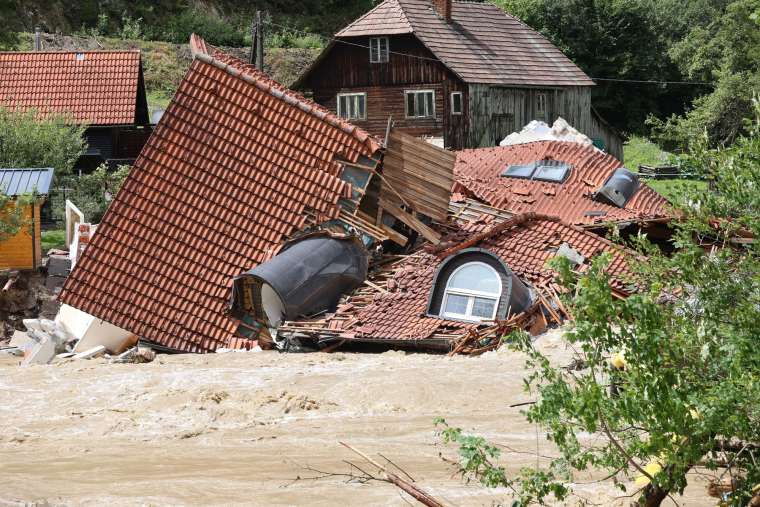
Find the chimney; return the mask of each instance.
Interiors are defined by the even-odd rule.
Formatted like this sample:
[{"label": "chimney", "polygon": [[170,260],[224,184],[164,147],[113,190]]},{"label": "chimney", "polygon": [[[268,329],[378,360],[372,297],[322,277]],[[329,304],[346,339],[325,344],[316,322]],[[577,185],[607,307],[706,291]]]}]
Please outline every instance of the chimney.
[{"label": "chimney", "polygon": [[452,23],[452,0],[432,0],[433,7],[442,18],[448,23]]},{"label": "chimney", "polygon": [[41,51],[41,30],[39,26],[37,26],[36,28],[35,26],[34,39],[34,50],[37,51]]}]

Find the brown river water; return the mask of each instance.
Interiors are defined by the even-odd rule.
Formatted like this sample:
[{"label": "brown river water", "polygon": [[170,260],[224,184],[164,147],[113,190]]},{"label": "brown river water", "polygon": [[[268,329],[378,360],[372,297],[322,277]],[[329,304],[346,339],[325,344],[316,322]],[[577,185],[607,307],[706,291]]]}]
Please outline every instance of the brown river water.
[{"label": "brown river water", "polygon": [[[17,359],[0,357],[0,505],[216,505],[405,506],[416,502],[387,483],[349,481],[344,477],[312,478],[317,474],[306,467],[335,474],[351,471],[344,461],[363,462],[338,442],[343,441],[375,457],[380,452],[413,476],[416,484],[448,506],[510,506],[509,492],[462,481],[442,457],[456,460],[456,450],[440,442],[433,423],[434,417],[444,416],[450,423],[478,433],[505,447],[500,461],[512,472],[524,466],[546,466],[547,460],[535,455],[550,456],[556,452],[541,431],[508,405],[532,399],[523,391],[524,359],[513,351],[501,350],[475,358],[389,352],[381,354],[279,354],[274,352],[163,356],[149,364],[110,364],[104,359],[20,368]],[[608,482],[593,482],[594,475],[578,475],[575,495],[565,505],[627,505],[631,502]],[[715,506],[715,500],[706,497],[704,480],[694,476],[684,497],[676,497],[680,506]],[[557,331],[540,337],[538,342],[558,363],[568,364],[570,356]],[[590,435],[589,444],[601,437]]]}]

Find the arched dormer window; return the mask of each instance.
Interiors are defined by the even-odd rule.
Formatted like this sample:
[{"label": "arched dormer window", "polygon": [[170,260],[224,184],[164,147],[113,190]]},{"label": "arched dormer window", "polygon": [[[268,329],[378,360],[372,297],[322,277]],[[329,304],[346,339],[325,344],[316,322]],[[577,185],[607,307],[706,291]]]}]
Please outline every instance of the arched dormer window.
[{"label": "arched dormer window", "polygon": [[466,263],[460,266],[450,275],[446,284],[441,315],[448,318],[477,321],[494,319],[502,293],[502,283],[501,278],[495,269],[487,264],[478,261]]},{"label": "arched dormer window", "polygon": [[430,316],[450,320],[472,322],[503,320],[526,310],[533,304],[533,294],[529,287],[522,282],[497,255],[487,250],[479,248],[467,248],[443,260],[438,267],[430,295],[426,314]]}]

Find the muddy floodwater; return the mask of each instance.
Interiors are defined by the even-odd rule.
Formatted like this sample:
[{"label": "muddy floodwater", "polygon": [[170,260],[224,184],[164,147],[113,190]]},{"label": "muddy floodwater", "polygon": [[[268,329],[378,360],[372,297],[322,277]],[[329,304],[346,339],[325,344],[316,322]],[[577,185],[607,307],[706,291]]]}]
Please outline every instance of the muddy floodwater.
[{"label": "muddy floodwater", "polygon": [[[539,428],[526,422],[519,409],[508,406],[532,399],[522,390],[523,357],[503,349],[477,358],[435,356],[397,352],[378,354],[317,354],[235,353],[208,355],[159,356],[153,363],[141,365],[108,364],[105,359],[22,368],[11,358],[0,359],[0,505],[34,503],[57,505],[218,505],[405,506],[414,502],[389,484],[352,482],[341,476],[315,480],[316,471],[343,473],[351,471],[345,461],[362,462],[338,443],[344,441],[369,454],[382,453],[413,476],[419,486],[450,506],[510,505],[508,492],[464,483],[441,457],[456,459],[455,449],[441,444],[435,433],[433,418],[443,416],[452,424],[474,431],[505,447],[502,461],[511,472],[523,466],[545,466],[546,460],[535,455],[550,456],[556,453]],[[566,505],[578,505],[583,497],[598,505],[629,505],[609,483],[595,483],[593,475],[576,477],[578,494]],[[714,506],[716,501],[705,497],[705,483],[693,476],[685,497],[679,497],[679,505]],[[539,344],[561,363],[569,357],[557,332],[541,337]]]}]

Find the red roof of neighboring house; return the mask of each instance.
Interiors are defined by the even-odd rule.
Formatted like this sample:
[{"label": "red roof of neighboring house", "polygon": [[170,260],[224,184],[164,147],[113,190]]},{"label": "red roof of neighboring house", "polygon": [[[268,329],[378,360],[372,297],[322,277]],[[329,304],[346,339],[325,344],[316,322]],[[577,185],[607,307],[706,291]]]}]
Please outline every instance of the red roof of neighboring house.
[{"label": "red roof of neighboring house", "polygon": [[[533,212],[556,216],[569,223],[581,225],[598,223],[665,218],[670,216],[668,203],[660,194],[643,184],[622,209],[592,199],[592,193],[598,190],[617,169],[623,167],[622,163],[612,156],[592,147],[573,142],[557,141],[540,141],[509,146],[458,151],[455,169],[455,190],[469,194],[493,207],[516,213]],[[509,165],[529,163],[545,159],[559,160],[570,164],[574,167],[565,183],[554,183],[500,176]]]},{"label": "red roof of neighboring house", "polygon": [[173,349],[189,352],[209,352],[228,344],[237,324],[225,315],[233,277],[267,259],[286,237],[310,224],[336,218],[339,212],[338,200],[349,195],[350,185],[339,178],[341,169],[338,158],[354,162],[379,150],[379,143],[367,133],[348,124],[271,80],[267,75],[238,60],[215,53],[198,52],[152,137],[147,143],[89,245],[66,282],[60,297],[61,301],[151,341]]},{"label": "red roof of neighboring house", "polygon": [[413,34],[446,66],[467,83],[526,86],[589,86],[595,84],[590,78],[545,37],[495,5],[488,3],[452,1],[452,22],[448,23],[434,10],[430,0],[386,0],[336,34],[340,38],[403,34]]},{"label": "red roof of neighboring house", "polygon": [[[8,108],[35,109],[42,115],[57,114],[71,115],[77,123],[89,125],[125,125],[143,122],[138,116],[138,93],[144,94],[144,88],[140,89],[141,58],[139,50],[130,51],[36,52],[0,52],[0,106]],[[144,121],[148,122],[146,109]]]},{"label": "red roof of neighboring house", "polygon": [[[430,295],[433,289],[436,271],[453,246],[463,245],[485,249],[501,258],[515,274],[535,285],[551,284],[555,275],[545,264],[555,255],[558,248],[565,242],[588,260],[604,252],[612,254],[612,261],[608,268],[614,289],[625,294],[629,286],[628,281],[632,275],[625,261],[625,252],[619,247],[597,235],[564,223],[553,217],[521,215],[499,224],[480,222],[465,224],[442,240],[442,244],[448,244],[449,250],[438,253],[422,251],[412,255],[399,262],[391,275],[382,279],[369,278],[387,292],[378,292],[370,302],[357,308],[349,299],[327,323],[329,329],[351,339],[415,341],[434,338],[436,334],[460,336],[462,332],[477,325],[426,316]],[[343,314],[350,314],[352,318],[346,319]],[[467,241],[473,238],[480,240],[475,242]]]}]

